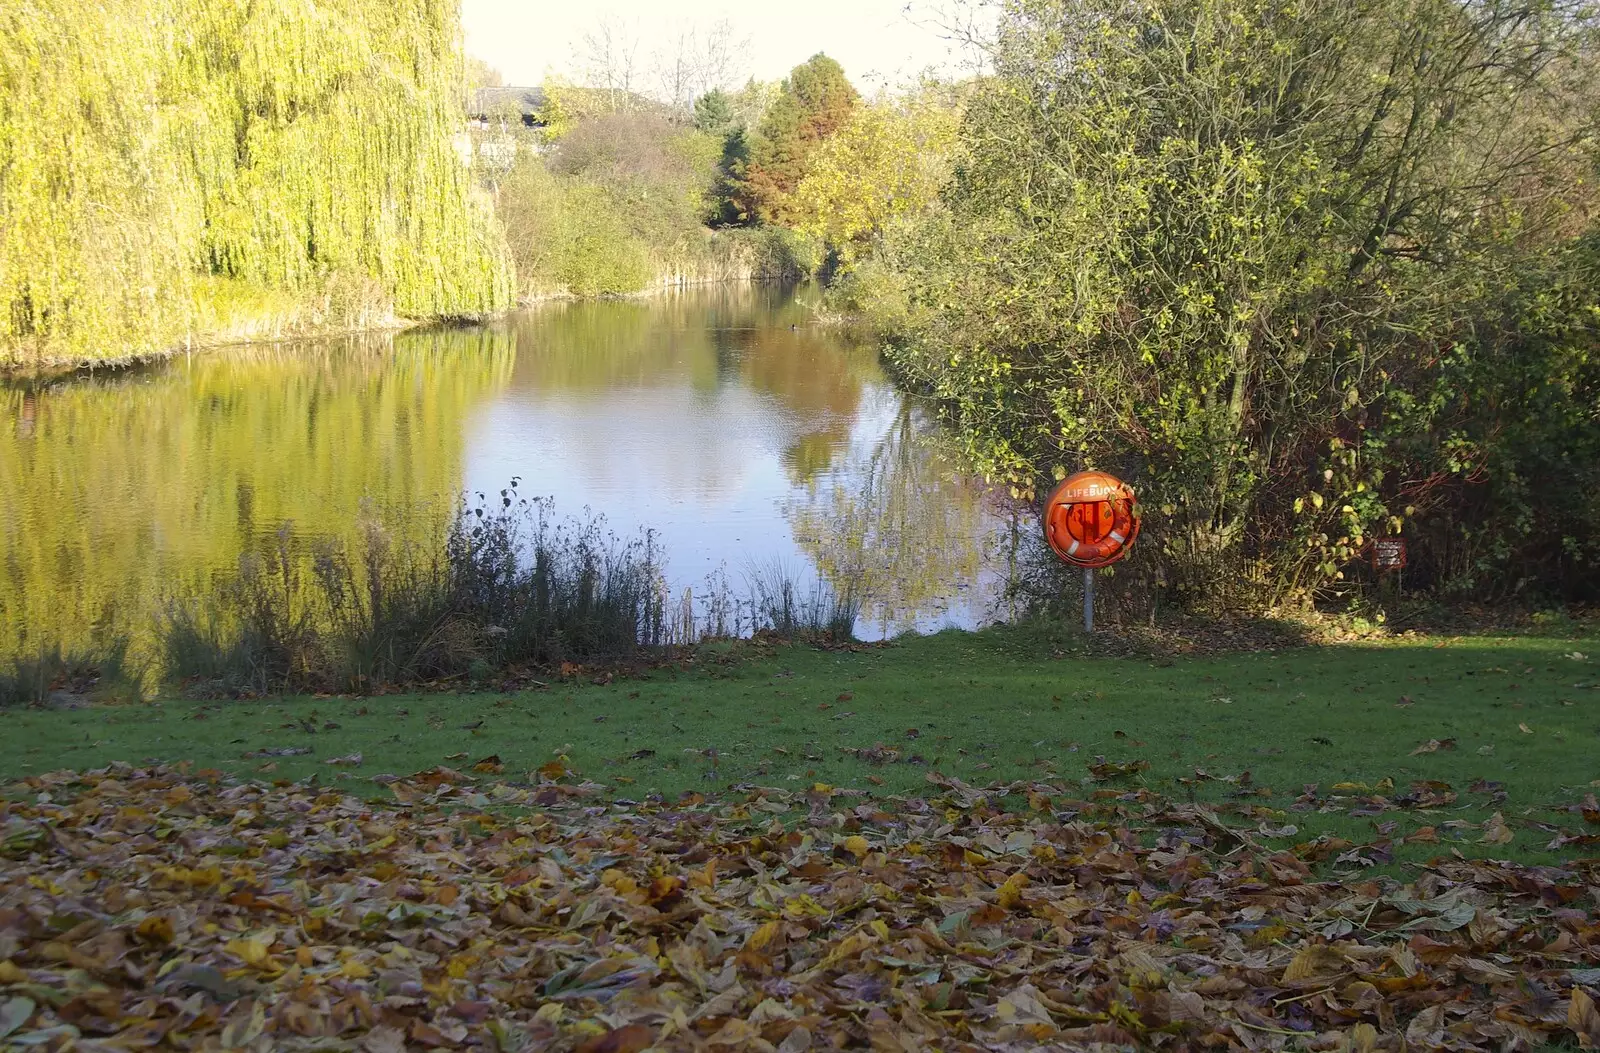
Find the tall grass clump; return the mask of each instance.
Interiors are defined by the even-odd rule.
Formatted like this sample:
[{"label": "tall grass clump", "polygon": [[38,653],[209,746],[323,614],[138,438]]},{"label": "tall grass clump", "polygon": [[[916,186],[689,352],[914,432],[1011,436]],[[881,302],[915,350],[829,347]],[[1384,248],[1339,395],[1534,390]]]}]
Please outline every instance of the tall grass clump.
[{"label": "tall grass clump", "polygon": [[241,560],[238,571],[201,601],[171,604],[163,627],[165,676],[241,694],[316,689],[364,690],[382,684],[483,677],[511,667],[624,657],[667,642],[661,562],[650,534],[624,543],[595,521],[556,520],[547,501],[521,498],[514,483],[492,498],[481,494],[456,510],[438,547],[399,541],[372,515],[354,540],[298,544],[287,528]]},{"label": "tall grass clump", "polygon": [[57,700],[135,698],[141,695],[140,676],[129,661],[127,641],[118,639],[108,641],[90,653],[64,651],[58,643],[42,648],[34,655],[12,658],[0,665],[0,708],[21,705],[45,705]]},{"label": "tall grass clump", "polygon": [[841,641],[850,639],[861,608],[861,600],[854,586],[846,585],[842,591],[820,576],[808,588],[802,584],[802,576],[780,561],[748,567],[746,573],[748,598],[746,602],[752,632],[792,640]]},{"label": "tall grass clump", "polygon": [[0,13],[0,365],[95,361],[161,352],[186,343],[257,334],[251,320],[232,318],[240,305],[265,300],[297,327],[355,325],[376,318],[478,315],[508,304],[513,283],[508,257],[487,197],[476,190],[451,140],[462,122],[456,106],[462,81],[457,5],[451,0],[236,3],[201,0],[30,0]]}]

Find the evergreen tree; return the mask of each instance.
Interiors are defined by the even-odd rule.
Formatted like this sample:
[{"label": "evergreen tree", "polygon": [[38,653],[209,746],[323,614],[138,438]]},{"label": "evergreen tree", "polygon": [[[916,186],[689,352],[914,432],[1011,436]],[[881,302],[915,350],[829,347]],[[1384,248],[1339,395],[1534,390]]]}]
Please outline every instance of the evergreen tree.
[{"label": "evergreen tree", "polygon": [[727,135],[735,123],[735,119],[730,98],[720,89],[713,89],[694,101],[694,125],[697,130],[721,137]]},{"label": "evergreen tree", "polygon": [[846,122],[860,99],[838,62],[820,53],[793,69],[750,141],[750,160],[746,164],[741,187],[742,212],[769,222],[788,223],[793,217],[792,197],[817,149]]}]

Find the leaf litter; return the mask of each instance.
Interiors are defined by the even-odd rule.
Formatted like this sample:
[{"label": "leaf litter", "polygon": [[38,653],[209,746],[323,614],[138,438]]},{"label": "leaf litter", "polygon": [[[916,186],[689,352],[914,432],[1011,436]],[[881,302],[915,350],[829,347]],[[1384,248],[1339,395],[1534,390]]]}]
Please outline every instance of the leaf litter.
[{"label": "leaf litter", "polygon": [[[872,797],[819,784],[797,792],[758,789],[640,802],[613,800],[557,764],[530,784],[488,780],[448,768],[374,780],[371,799],[308,783],[233,783],[215,771],[123,766],[26,778],[0,804],[0,1036],[6,1047],[42,1050],[552,1050],[611,1053],[645,1050],[1066,1050],[1070,1049],[1265,1050],[1530,1049],[1549,1040],[1599,1044],[1600,859],[1543,867],[1441,855],[1408,882],[1352,875],[1321,881],[1312,867],[1331,858],[1358,867],[1383,850],[1323,837],[1276,851],[1256,838],[1293,836],[1294,827],[1229,826],[1218,812],[1149,793],[1035,783],[979,788],[933,773],[925,796]],[[1499,814],[1481,829],[1492,844],[1509,832]]]}]

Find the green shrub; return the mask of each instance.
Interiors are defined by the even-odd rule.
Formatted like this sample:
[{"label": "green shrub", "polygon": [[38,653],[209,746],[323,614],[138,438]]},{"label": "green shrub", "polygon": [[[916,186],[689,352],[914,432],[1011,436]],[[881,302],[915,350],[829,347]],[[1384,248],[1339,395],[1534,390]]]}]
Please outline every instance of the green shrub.
[{"label": "green shrub", "polygon": [[885,297],[896,338],[889,357],[903,380],[938,397],[969,459],[990,479],[1031,500],[1068,472],[1089,466],[1116,471],[1137,486],[1146,517],[1141,550],[1178,600],[1192,608],[1260,607],[1333,598],[1369,576],[1368,542],[1407,530],[1421,541],[1412,578],[1490,598],[1539,587],[1577,596],[1600,593],[1594,489],[1597,270],[1578,246],[1595,231],[1594,152],[1600,81],[1594,9],[1563,4],[1536,12],[1512,2],[1320,0],[1286,7],[1261,0],[1016,0],[1001,25],[989,76],[973,92],[943,202],[904,240],[893,262],[909,295]]},{"label": "green shrub", "polygon": [[129,664],[127,641],[111,640],[89,653],[64,653],[59,644],[48,645],[33,656],[11,660],[0,667],[0,706],[48,704],[57,693],[100,701],[136,699],[142,695],[140,674]]}]

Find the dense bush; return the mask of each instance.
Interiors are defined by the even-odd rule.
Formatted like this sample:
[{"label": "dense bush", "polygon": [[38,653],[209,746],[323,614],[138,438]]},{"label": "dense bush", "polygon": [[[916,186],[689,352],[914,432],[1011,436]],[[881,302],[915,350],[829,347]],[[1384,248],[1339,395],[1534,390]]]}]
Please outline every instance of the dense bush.
[{"label": "dense bush", "polygon": [[940,398],[972,460],[1024,497],[1083,465],[1115,469],[1138,484],[1148,520],[1139,557],[1126,570],[1163,582],[1188,605],[1259,606],[1323,596],[1353,577],[1372,537],[1403,532],[1415,539],[1412,581],[1489,597],[1533,590],[1590,597],[1600,585],[1595,538],[1597,288],[1592,233],[1597,59],[1592,11],[1575,5],[1447,0],[1179,0],[1118,4],[1097,0],[1018,0],[1005,6],[989,77],[969,103],[943,208],[883,236],[893,273],[868,273],[898,312],[892,359],[903,376]]},{"label": "dense bush", "polygon": [[524,298],[554,293],[588,296],[629,294],[653,287],[709,281],[803,277],[813,271],[820,259],[811,239],[779,227],[707,229],[717,210],[720,144],[716,135],[686,127],[658,111],[638,111],[603,115],[575,123],[544,152],[525,148],[497,188],[497,209],[516,263]]}]

